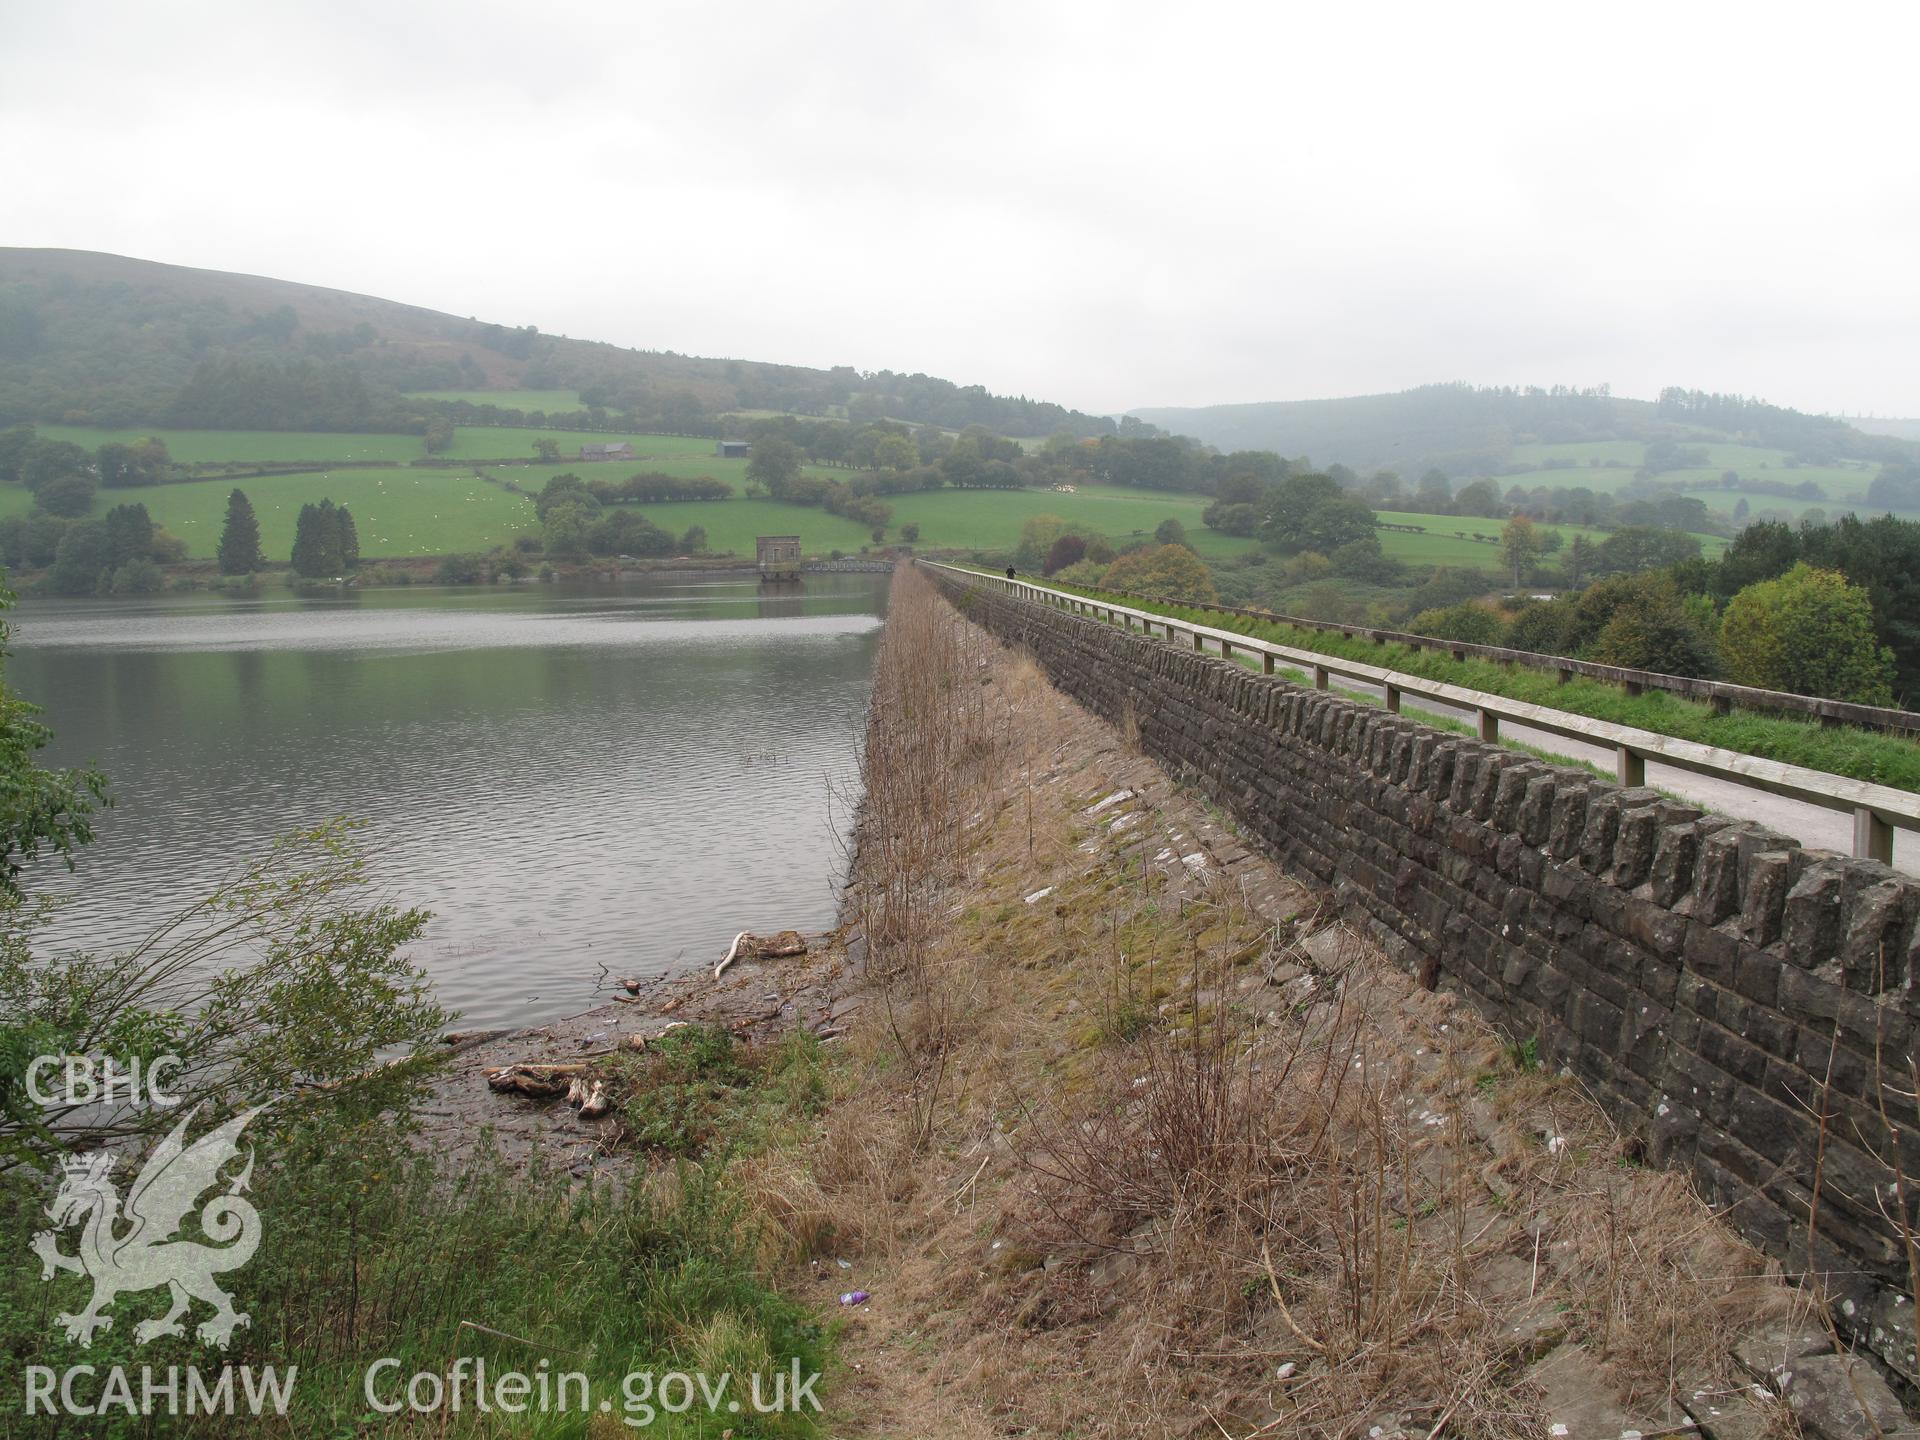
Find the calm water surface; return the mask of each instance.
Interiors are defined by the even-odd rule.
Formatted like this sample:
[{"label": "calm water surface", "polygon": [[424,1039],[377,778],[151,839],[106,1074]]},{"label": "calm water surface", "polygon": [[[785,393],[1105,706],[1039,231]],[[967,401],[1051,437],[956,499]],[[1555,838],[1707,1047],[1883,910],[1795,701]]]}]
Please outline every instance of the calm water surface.
[{"label": "calm water surface", "polygon": [[886,595],[884,575],[810,576],[802,593],[761,594],[755,581],[693,579],[483,590],[395,589],[313,601],[275,594],[252,602],[195,597],[134,602],[21,602],[7,679],[55,728],[51,763],[98,762],[118,799],[70,878],[61,866],[38,868],[34,885],[76,894],[55,933],[66,944],[108,947],[182,907],[280,834],[342,815],[367,820],[376,887],[435,914],[416,955],[469,1026],[550,1018],[606,998],[606,975],[643,975],[718,959],[736,930],[829,927],[841,854],[836,838],[857,781],[856,747]]}]

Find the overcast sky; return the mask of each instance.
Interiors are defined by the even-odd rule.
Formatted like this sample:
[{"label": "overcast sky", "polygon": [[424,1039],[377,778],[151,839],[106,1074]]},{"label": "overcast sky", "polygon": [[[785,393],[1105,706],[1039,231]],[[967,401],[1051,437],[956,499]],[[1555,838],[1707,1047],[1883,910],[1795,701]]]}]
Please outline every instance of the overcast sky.
[{"label": "overcast sky", "polygon": [[771,3],[434,0],[135,4],[0,0],[0,244],[77,247],[317,283],[570,335],[699,354],[927,372],[1096,410],[1369,393],[1431,382],[1612,384],[1616,393],[1650,396],[1664,383],[1750,393],[1806,409],[1920,416],[1920,112],[1913,93],[1920,10],[1910,5],[1333,4]]}]

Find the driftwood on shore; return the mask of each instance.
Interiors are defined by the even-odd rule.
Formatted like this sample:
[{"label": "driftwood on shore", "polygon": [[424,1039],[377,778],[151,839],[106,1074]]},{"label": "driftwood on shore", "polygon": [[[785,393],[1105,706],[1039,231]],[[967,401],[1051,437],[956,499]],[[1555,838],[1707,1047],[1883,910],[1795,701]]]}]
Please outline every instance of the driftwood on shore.
[{"label": "driftwood on shore", "polygon": [[481,1072],[489,1088],[498,1093],[517,1094],[533,1099],[545,1100],[564,1097],[586,1118],[599,1118],[616,1108],[602,1081],[594,1078],[594,1062],[622,1051],[644,1052],[653,1041],[677,1028],[684,1028],[686,1022],[672,1022],[652,1037],[635,1032],[626,1036],[616,1045],[585,1052],[571,1061],[540,1062],[523,1060],[485,1069]]},{"label": "driftwood on shore", "polygon": [[714,976],[717,980],[728,967],[738,959],[750,957],[762,959],[791,957],[806,954],[809,943],[799,931],[785,930],[764,938],[743,930],[736,936],[726,955],[715,967]]},{"label": "driftwood on shore", "polygon": [[587,1060],[561,1063],[518,1062],[483,1071],[488,1087],[497,1092],[518,1094],[537,1099],[557,1098],[567,1092],[569,1083],[591,1070]]}]

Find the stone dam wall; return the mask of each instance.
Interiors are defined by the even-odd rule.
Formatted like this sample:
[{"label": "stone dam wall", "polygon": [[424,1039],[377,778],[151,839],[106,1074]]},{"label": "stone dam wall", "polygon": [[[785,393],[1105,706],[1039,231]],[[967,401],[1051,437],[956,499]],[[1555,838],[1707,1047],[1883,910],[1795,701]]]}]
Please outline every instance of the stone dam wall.
[{"label": "stone dam wall", "polygon": [[1792,1272],[1822,1272],[1841,1322],[1897,1370],[1916,1376],[1907,1231],[1920,1207],[1920,1109],[1914,1055],[1920,1008],[1920,887],[1878,863],[1808,849],[1783,835],[1463,736],[931,570],[927,573],[968,617],[1030,652],[1060,690],[1110,722],[1136,724],[1143,751],[1210,796],[1286,865],[1325,884],[1401,963],[1466,996],[1513,1038],[1536,1037],[1542,1062],[1568,1069],[1598,1097],[1650,1162],[1685,1169],[1729,1220]]}]

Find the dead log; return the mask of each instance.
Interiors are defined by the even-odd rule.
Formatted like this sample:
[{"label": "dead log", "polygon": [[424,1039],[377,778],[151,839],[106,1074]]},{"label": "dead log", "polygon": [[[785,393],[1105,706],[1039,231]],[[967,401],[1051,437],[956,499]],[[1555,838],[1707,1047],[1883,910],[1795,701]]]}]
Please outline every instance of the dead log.
[{"label": "dead log", "polygon": [[784,930],[770,937],[755,936],[749,932],[739,932],[727,953],[715,968],[714,974],[716,979],[737,959],[749,956],[760,959],[787,958],[806,954],[809,948],[806,938],[798,931]]},{"label": "dead log", "polygon": [[456,1047],[464,1047],[474,1045],[505,1036],[512,1032],[502,1028],[465,1031],[450,1031],[441,1036],[441,1043]]},{"label": "dead log", "polygon": [[598,1119],[610,1114],[615,1107],[613,1099],[607,1094],[604,1082],[594,1081],[579,1107],[579,1113],[582,1119]]},{"label": "dead log", "polygon": [[569,1084],[569,1077],[533,1075],[510,1069],[486,1073],[488,1087],[498,1093],[518,1094],[531,1099],[557,1099],[566,1092]]},{"label": "dead log", "polygon": [[554,1063],[517,1062],[506,1066],[483,1070],[483,1075],[489,1088],[496,1092],[517,1094],[534,1099],[552,1099],[565,1095],[576,1078],[587,1073],[591,1067],[584,1062]]}]

